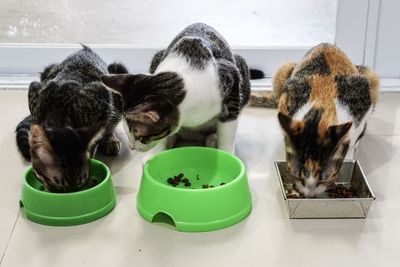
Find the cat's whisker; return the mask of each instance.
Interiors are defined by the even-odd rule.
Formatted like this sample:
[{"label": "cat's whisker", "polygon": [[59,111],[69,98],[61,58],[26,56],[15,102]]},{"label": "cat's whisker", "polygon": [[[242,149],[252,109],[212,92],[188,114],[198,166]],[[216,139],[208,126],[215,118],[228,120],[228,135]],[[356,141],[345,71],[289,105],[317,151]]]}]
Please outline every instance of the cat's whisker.
[{"label": "cat's whisker", "polygon": [[[118,154],[120,147],[119,143],[114,134],[114,130],[123,114],[113,105],[113,100],[106,96],[112,96],[112,93],[105,89],[100,77],[109,72],[105,71],[107,64],[100,57],[87,46],[72,54],[60,63],[50,65],[41,73],[40,82],[33,82],[29,88],[28,97],[31,115],[24,119],[17,127],[17,146],[26,159],[32,159],[32,167],[41,177],[45,186],[52,192],[69,192],[78,190],[83,182],[83,177],[87,177],[88,171],[87,165],[89,157],[93,155],[97,147],[94,143],[102,144],[100,148],[104,153],[112,155]],[[114,64],[113,71],[127,71],[118,65]]]},{"label": "cat's whisker", "polygon": [[[277,71],[273,79],[273,86],[275,102],[279,102],[278,108],[279,112],[278,119],[284,132],[285,149],[289,170],[292,175],[301,174],[301,179],[308,181],[310,174],[319,181],[320,186],[328,186],[336,181],[337,174],[344,160],[365,131],[366,121],[375,105],[377,92],[378,76],[366,67],[355,66],[343,52],[333,44],[321,44],[308,51],[305,57],[298,63],[290,63],[282,65]],[[319,189],[312,183],[308,188],[303,186],[309,196],[315,195]],[[257,98],[256,94],[253,98]]]}]

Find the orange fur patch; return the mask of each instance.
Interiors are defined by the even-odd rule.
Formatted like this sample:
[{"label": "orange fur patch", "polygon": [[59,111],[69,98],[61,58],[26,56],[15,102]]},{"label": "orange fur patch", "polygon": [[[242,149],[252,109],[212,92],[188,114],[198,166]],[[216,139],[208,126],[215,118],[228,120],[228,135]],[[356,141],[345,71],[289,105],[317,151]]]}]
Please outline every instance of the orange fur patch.
[{"label": "orange fur patch", "polygon": [[302,121],[296,120],[292,120],[291,127],[290,125],[291,129],[291,134],[295,135],[300,133],[304,128],[305,124],[304,121],[300,120]]},{"label": "orange fur patch", "polygon": [[[338,75],[362,75],[368,79],[370,86],[370,95],[373,108],[375,107],[378,97],[379,78],[373,71],[365,67],[358,68],[354,65],[343,51],[334,45],[330,44],[320,44],[313,49],[298,63],[287,63],[279,67],[273,79],[274,92],[280,94],[284,84],[288,77],[288,73],[301,71],[304,67],[322,54],[329,70],[329,75],[318,75],[320,74],[304,75],[303,78],[308,80],[311,88],[309,99],[313,102],[313,108],[323,108],[324,110],[318,129],[319,138],[323,139],[329,126],[336,125],[337,123],[335,100],[338,94],[337,86],[334,78]],[[288,114],[288,104],[287,94],[283,93],[279,99],[278,110],[284,114]]]},{"label": "orange fur patch", "polygon": [[311,77],[311,87],[310,100],[314,102],[313,107],[318,108],[322,108],[325,110],[322,114],[321,120],[318,127],[318,135],[321,140],[324,136],[326,131],[329,126],[337,123],[336,112],[336,108],[334,100],[337,96],[337,91],[335,82],[333,76],[324,76],[316,75]]},{"label": "orange fur patch", "polygon": [[286,93],[282,94],[282,95],[279,100],[278,107],[278,111],[284,113],[284,114],[288,114],[287,103],[287,93]]},{"label": "orange fur patch", "polygon": [[273,93],[276,98],[279,99],[283,92],[283,88],[286,81],[290,76],[294,69],[296,65],[296,63],[289,62],[291,63],[286,63],[280,66],[274,75],[272,80],[273,84]]},{"label": "orange fur patch", "polygon": [[310,160],[309,158],[305,163],[305,168],[309,170],[314,177],[317,177],[319,172],[321,168],[320,164],[318,163],[320,162]]},{"label": "orange fur patch", "polygon": [[354,75],[358,72],[355,66],[354,65],[343,51],[337,47],[333,45],[326,45],[321,47],[321,52],[324,53],[326,60],[327,63],[331,73],[331,75]]}]

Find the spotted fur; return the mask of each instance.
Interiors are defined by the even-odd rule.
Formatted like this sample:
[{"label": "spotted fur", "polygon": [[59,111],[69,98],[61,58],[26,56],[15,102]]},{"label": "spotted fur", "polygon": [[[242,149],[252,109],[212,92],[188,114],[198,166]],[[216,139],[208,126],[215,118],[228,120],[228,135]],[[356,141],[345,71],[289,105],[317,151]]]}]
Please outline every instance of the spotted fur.
[{"label": "spotted fur", "polygon": [[274,77],[274,90],[276,97],[279,101],[278,108],[278,118],[284,134],[286,157],[290,172],[299,190],[307,197],[314,197],[320,194],[331,184],[335,182],[338,171],[349,150],[353,150],[356,144],[365,132],[367,119],[377,102],[378,78],[372,71],[365,67],[353,65],[346,55],[336,46],[328,44],[321,44],[310,50],[300,62],[287,64],[279,68]]},{"label": "spotted fur", "polygon": [[[164,145],[166,139],[175,135],[179,135],[181,131],[213,134],[209,129],[219,132],[218,147],[233,152],[236,123],[229,123],[237,120],[241,110],[248,101],[250,93],[249,69],[244,59],[238,55],[233,54],[225,39],[213,28],[205,24],[196,23],[187,27],[175,37],[167,48],[156,53],[152,60],[149,74],[111,75],[103,77],[103,82],[108,86],[120,92],[124,100],[124,117],[123,121],[129,140],[131,148],[141,151],[147,151],[158,144]],[[157,114],[158,119],[154,121],[144,119],[149,117],[150,113]]]}]

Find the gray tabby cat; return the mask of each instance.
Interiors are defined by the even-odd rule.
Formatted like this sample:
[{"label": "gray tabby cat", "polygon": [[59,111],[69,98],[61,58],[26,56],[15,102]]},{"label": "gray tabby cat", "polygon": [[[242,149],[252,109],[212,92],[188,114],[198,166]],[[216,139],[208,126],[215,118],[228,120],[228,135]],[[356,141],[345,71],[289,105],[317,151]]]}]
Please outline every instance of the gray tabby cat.
[{"label": "gray tabby cat", "polygon": [[150,68],[150,74],[126,74],[106,75],[102,77],[104,83],[122,94],[124,105],[123,124],[128,135],[130,148],[140,151],[148,151],[157,145],[153,152],[162,150],[174,143],[177,137],[198,141],[203,140],[207,146],[214,146],[233,153],[234,148],[238,117],[242,108],[248,101],[250,93],[249,70],[244,60],[241,56],[233,54],[225,39],[213,28],[205,24],[197,23],[189,26],[176,36],[167,48],[158,52],[153,58]]},{"label": "gray tabby cat", "polygon": [[32,160],[32,164],[37,176],[49,191],[56,192],[70,192],[78,190],[87,184],[89,158],[94,154],[97,144],[104,153],[114,155],[119,153],[120,145],[113,132],[121,117],[121,96],[105,87],[102,83],[100,77],[105,74],[112,73],[127,73],[126,69],[120,64],[112,64],[108,66],[103,60],[88,47],[83,45],[83,49],[67,57],[63,62],[46,67],[40,78],[40,82],[32,82],[29,87],[28,97],[29,101],[30,116],[26,117],[16,128],[16,138],[18,149],[26,160]]}]

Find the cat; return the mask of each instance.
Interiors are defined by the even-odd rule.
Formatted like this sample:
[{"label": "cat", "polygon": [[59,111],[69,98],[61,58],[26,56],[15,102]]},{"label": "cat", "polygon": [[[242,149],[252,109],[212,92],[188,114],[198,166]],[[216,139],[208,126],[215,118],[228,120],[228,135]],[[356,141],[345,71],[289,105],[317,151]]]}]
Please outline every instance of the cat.
[{"label": "cat", "polygon": [[174,144],[177,138],[188,140],[203,141],[204,145],[215,147],[233,153],[235,144],[235,137],[239,115],[243,107],[248,101],[250,92],[249,69],[244,59],[237,54],[233,54],[226,40],[214,29],[206,24],[196,23],[187,27],[175,37],[167,48],[156,53],[152,60],[150,67],[150,74],[123,74],[105,75],[101,78],[104,84],[122,94],[124,106],[123,123],[129,139],[129,148],[144,152],[151,150],[155,153],[170,147]]},{"label": "cat", "polygon": [[88,181],[89,163],[89,157],[93,156],[97,147],[106,154],[117,155],[120,149],[120,144],[113,132],[121,117],[122,100],[119,94],[108,89],[101,83],[101,76],[110,73],[129,73],[122,64],[116,63],[108,65],[93,51],[88,47],[83,45],[83,49],[74,53],[58,64],[53,64],[46,67],[40,76],[40,82],[33,81],[29,86],[28,97],[30,115],[18,124],[16,131],[17,147],[24,158],[28,161],[32,161],[32,166],[37,176],[48,190],[52,192],[72,192],[84,187]]},{"label": "cat", "polygon": [[315,197],[323,193],[327,187],[335,182],[339,170],[345,158],[353,158],[354,151],[365,132],[367,121],[377,102],[379,80],[377,75],[367,67],[353,65],[349,58],[337,47],[331,44],[321,44],[308,51],[303,59],[297,63],[287,63],[279,67],[273,78],[273,93],[260,93],[253,95],[250,105],[255,106],[278,107],[278,119],[284,134],[286,161],[289,170],[299,191],[307,197]]}]

